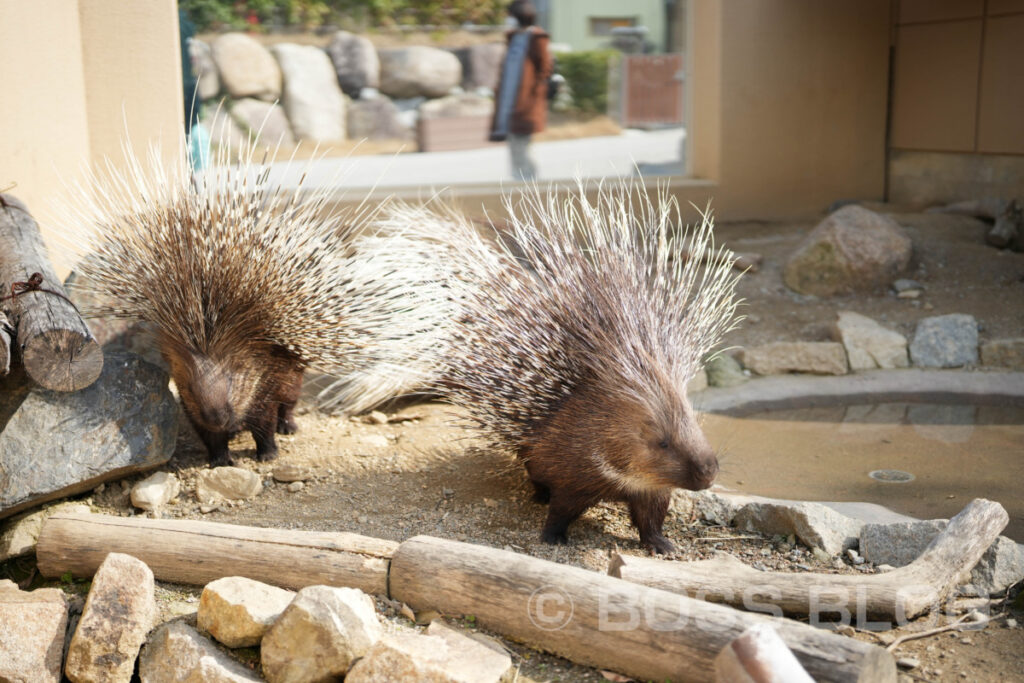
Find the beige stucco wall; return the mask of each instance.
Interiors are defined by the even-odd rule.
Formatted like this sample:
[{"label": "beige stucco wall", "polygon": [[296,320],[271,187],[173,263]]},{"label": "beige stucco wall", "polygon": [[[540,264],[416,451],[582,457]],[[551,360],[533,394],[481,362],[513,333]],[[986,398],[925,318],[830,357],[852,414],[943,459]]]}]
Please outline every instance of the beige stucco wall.
[{"label": "beige stucco wall", "polygon": [[[165,155],[175,149],[184,126],[176,0],[147,0],[143,3],[111,0],[0,0],[0,77],[5,93],[0,110],[0,190],[16,183],[10,192],[25,202],[44,228],[44,237],[50,238],[55,216],[54,207],[65,185],[79,180],[89,168],[98,168],[106,156],[119,162],[125,132],[134,148],[144,152],[152,143]],[[58,271],[65,271],[67,264],[57,263]]]}]

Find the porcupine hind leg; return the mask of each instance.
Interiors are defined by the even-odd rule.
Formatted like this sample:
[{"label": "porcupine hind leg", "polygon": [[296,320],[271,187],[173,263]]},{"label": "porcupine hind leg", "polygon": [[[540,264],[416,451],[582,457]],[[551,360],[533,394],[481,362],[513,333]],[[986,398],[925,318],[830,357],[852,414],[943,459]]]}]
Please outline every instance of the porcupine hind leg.
[{"label": "porcupine hind leg", "polygon": [[550,491],[550,499],[547,519],[541,535],[542,541],[551,544],[568,544],[567,528],[574,521],[588,508],[596,501],[589,496],[584,496],[579,492],[553,488]]},{"label": "porcupine hind leg", "polygon": [[278,455],[278,448],[275,438],[278,424],[279,406],[276,402],[268,401],[250,414],[246,422],[247,427],[251,433],[256,445],[256,459],[262,461],[268,461],[276,459]]},{"label": "porcupine hind leg", "polygon": [[628,498],[628,503],[632,522],[638,528],[641,543],[649,548],[656,554],[671,554],[676,548],[662,533],[663,526],[671,500],[671,489],[662,492],[658,491],[634,495]]}]

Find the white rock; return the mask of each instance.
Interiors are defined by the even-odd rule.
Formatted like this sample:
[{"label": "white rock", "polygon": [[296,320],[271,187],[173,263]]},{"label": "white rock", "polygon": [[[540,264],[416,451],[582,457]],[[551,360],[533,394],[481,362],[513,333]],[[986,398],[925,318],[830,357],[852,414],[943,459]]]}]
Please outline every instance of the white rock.
[{"label": "white rock", "polygon": [[303,490],[305,484],[301,481],[296,481],[288,484],[286,488],[290,492],[294,493]]},{"label": "white rock", "polygon": [[151,511],[161,508],[180,493],[180,482],[174,474],[165,472],[157,472],[137,483],[133,487],[130,494],[131,501],[134,506],[144,510]]},{"label": "white rock", "polygon": [[253,98],[245,98],[230,103],[230,115],[236,123],[240,121],[244,125],[257,143],[266,146],[275,146],[279,143],[286,146],[294,144],[295,139],[284,108],[280,104],[266,102]]},{"label": "white rock", "polygon": [[68,615],[67,602],[62,590],[49,588],[26,592],[8,586],[0,588],[0,681],[18,683],[59,683],[61,679],[61,667],[64,641]]},{"label": "white rock", "polygon": [[846,350],[850,366],[853,370],[909,367],[906,337],[886,328],[870,318],[850,311],[840,311],[835,326],[835,334],[843,344]]},{"label": "white rock", "polygon": [[191,38],[188,44],[188,50],[193,71],[198,80],[197,93],[200,100],[207,100],[215,97],[220,91],[220,80],[216,65],[213,60],[211,49],[209,45],[199,39]]},{"label": "white rock", "polygon": [[834,342],[775,342],[745,349],[741,355],[742,362],[750,370],[761,375],[772,375],[793,372],[836,375],[846,374],[848,369],[846,352],[842,344]]},{"label": "white rock", "polygon": [[356,659],[365,655],[381,635],[381,628],[375,612],[373,600],[360,590],[322,586],[311,586],[303,589],[264,635],[261,646],[261,665],[264,676],[271,683],[318,681],[344,676]]},{"label": "white rock", "polygon": [[808,502],[801,502],[793,504],[755,502],[744,505],[734,516],[733,523],[737,528],[765,533],[786,535],[793,534],[809,547],[821,549],[833,557],[839,554],[845,549],[856,546],[863,522],[845,516],[821,504]]},{"label": "white rock", "polygon": [[386,95],[397,98],[411,98],[419,96],[432,97],[441,97],[447,95],[452,89],[460,84],[462,76],[462,67],[457,57],[451,53],[440,49],[422,46],[409,47],[383,50],[378,52],[381,70],[380,81],[380,90]]},{"label": "white rock", "polygon": [[200,598],[196,624],[200,630],[208,633],[221,643],[232,648],[253,646],[259,643],[265,632],[296,596],[294,592],[242,577],[227,577],[213,581],[205,586]]},{"label": "white rock", "polygon": [[162,626],[156,630],[141,652],[139,664],[139,676],[141,683],[254,683],[262,679],[240,663],[232,659],[194,629],[181,621],[173,621]]},{"label": "white rock", "polygon": [[272,475],[275,481],[286,483],[301,481],[305,481],[313,477],[312,471],[308,468],[290,463],[282,463],[274,468]]},{"label": "white rock", "polygon": [[283,43],[272,46],[271,50],[277,60],[283,74],[283,105],[293,132],[297,138],[319,142],[342,142],[346,136],[345,113],[345,100],[337,80],[337,76],[330,59],[324,51],[317,47]]},{"label": "white rock", "polygon": [[262,490],[262,480],[258,474],[241,468],[228,466],[204,470],[199,473],[196,485],[196,495],[200,503],[208,505],[228,500],[245,500],[255,498]]},{"label": "white rock", "polygon": [[217,67],[223,87],[233,98],[252,97],[272,101],[280,97],[282,90],[282,75],[278,64],[267,50],[252,38],[241,33],[226,33],[214,40],[211,47],[213,59]]},{"label": "white rock", "polygon": [[134,671],[136,659],[148,633],[153,626],[157,615],[152,571],[142,562],[131,556],[118,553],[109,553],[95,574],[80,620],[69,645],[64,672],[73,683],[110,682],[129,682]]},{"label": "white rock", "polygon": [[34,552],[43,524],[47,518],[59,512],[74,514],[89,514],[90,510],[88,505],[80,503],[62,503],[42,510],[15,516],[0,523],[0,562]]}]

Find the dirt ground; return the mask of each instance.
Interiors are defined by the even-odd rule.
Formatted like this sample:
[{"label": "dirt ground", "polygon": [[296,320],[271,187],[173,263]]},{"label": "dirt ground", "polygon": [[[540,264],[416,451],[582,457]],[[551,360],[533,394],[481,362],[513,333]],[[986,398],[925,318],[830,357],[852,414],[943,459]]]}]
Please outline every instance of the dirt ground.
[{"label": "dirt ground", "polygon": [[[421,533],[508,549],[601,572],[606,570],[610,551],[643,554],[623,506],[599,504],[570,527],[570,545],[553,547],[538,541],[546,507],[533,502],[523,470],[507,455],[480,450],[452,421],[451,409],[436,403],[420,403],[386,411],[392,421],[374,425],[357,418],[327,416],[307,407],[298,417],[299,434],[278,437],[282,455],[276,463],[255,463],[251,438],[243,434],[231,444],[238,465],[261,473],[266,488],[254,501],[224,506],[204,514],[193,494],[196,473],[205,466],[205,455],[188,426],[183,426],[174,459],[163,470],[176,472],[183,482],[183,493],[163,515],[247,525],[352,532],[399,541]],[[728,345],[750,345],[773,340],[825,340],[837,310],[855,310],[909,335],[919,319],[933,314],[964,313],[975,315],[982,327],[982,339],[1024,335],[1024,255],[998,251],[983,244],[984,224],[968,217],[894,214],[914,240],[915,256],[910,276],[925,285],[918,299],[899,299],[890,293],[820,300],[796,295],[786,290],[779,275],[785,258],[813,224],[721,224],[716,233],[732,249],[763,254],[761,270],[744,276],[739,288],[747,301],[747,322],[727,339]],[[894,654],[919,659],[920,666],[901,675],[901,680],[944,681],[1024,681],[1024,612],[1007,601],[993,605],[991,613],[1005,615],[982,631],[946,633],[902,644]],[[840,561],[823,562],[791,540],[711,527],[691,518],[686,505],[677,505],[669,514],[665,531],[679,549],[673,560],[693,560],[724,550],[755,567],[793,571],[869,572],[873,569]],[[603,673],[502,640],[513,656],[521,681],[604,681]],[[98,511],[123,515],[132,514],[127,492],[138,477],[98,489],[88,498]],[[198,589],[161,585],[161,604],[168,615],[194,610]],[[272,478],[273,468],[282,462],[308,468],[312,476],[297,493]],[[393,605],[383,605],[394,625],[413,626]],[[892,634],[855,633],[856,638],[878,643]],[[943,616],[935,622],[910,624],[900,632],[946,623]],[[463,628],[478,630],[472,619],[458,621]]]}]

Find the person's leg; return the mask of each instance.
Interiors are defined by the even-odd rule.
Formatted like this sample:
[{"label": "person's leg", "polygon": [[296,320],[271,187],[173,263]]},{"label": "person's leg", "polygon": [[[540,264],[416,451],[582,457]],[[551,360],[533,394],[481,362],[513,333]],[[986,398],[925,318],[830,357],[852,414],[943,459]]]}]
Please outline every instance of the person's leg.
[{"label": "person's leg", "polygon": [[523,180],[530,181],[536,178],[536,168],[528,153],[528,147],[531,135],[525,135],[509,134],[508,141],[510,152],[513,178],[517,180]]}]

